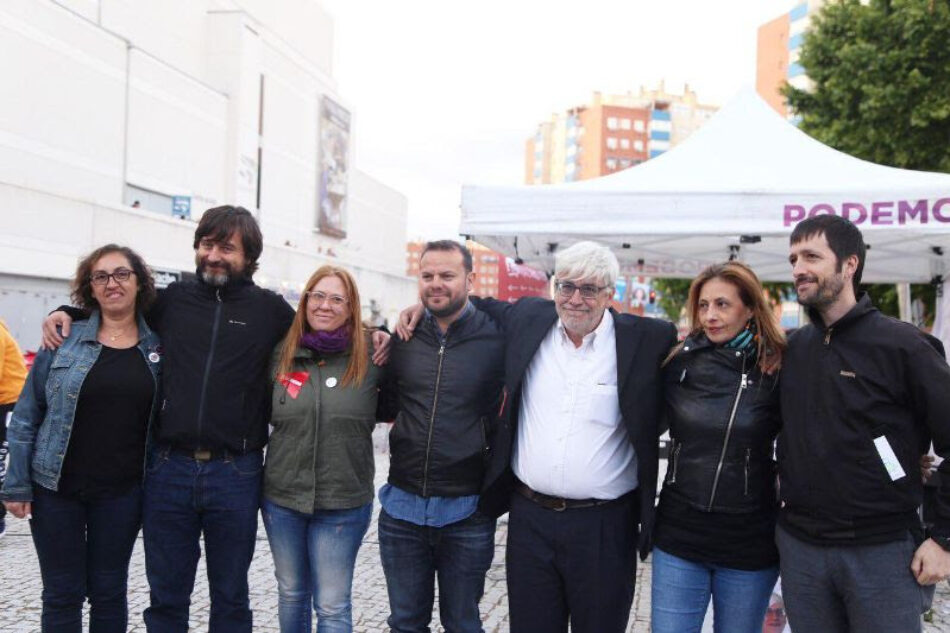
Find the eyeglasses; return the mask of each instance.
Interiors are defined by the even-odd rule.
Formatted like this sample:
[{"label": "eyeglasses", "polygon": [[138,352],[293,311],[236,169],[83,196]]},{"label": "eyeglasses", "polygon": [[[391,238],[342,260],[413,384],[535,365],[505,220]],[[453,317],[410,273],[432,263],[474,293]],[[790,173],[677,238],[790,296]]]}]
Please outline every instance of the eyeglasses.
[{"label": "eyeglasses", "polygon": [[347,298],[340,295],[329,295],[321,291],[309,291],[304,293],[319,306],[327,302],[331,307],[336,309],[341,308],[348,303]]},{"label": "eyeglasses", "polygon": [[97,271],[90,276],[90,280],[93,285],[102,286],[107,284],[110,278],[119,283],[127,282],[134,273],[134,271],[120,267],[110,274],[103,271]]},{"label": "eyeglasses", "polygon": [[569,298],[573,296],[575,292],[579,290],[582,298],[587,299],[591,299],[596,298],[599,293],[609,287],[607,286],[598,286],[590,284],[577,285],[568,281],[558,281],[554,284],[558,293],[562,298]]}]

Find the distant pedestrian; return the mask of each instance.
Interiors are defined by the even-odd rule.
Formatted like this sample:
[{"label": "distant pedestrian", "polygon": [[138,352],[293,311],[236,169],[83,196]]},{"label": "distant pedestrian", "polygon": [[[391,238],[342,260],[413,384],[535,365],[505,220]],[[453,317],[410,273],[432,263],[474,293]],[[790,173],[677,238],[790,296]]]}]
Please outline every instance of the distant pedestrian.
[{"label": "distant pedestrian", "polygon": [[[12,335],[4,322],[0,319],[0,487],[3,483],[6,471],[6,461],[8,452],[7,429],[10,416],[26,380],[27,374],[26,365],[21,351]],[[0,537],[5,533],[5,518],[6,508],[0,503]]]}]

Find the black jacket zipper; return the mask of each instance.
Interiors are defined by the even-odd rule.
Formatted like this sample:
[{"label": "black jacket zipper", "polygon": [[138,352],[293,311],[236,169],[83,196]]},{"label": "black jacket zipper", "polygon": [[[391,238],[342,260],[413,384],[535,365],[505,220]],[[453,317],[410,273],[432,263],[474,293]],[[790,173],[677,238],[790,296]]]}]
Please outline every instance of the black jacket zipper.
[{"label": "black jacket zipper", "polygon": [[439,356],[432,408],[430,416],[426,448],[426,454],[423,472],[422,496],[427,497],[428,472],[435,418],[438,400],[440,382],[447,337],[442,339],[438,354]]},{"label": "black jacket zipper", "polygon": [[671,462],[670,466],[671,470],[670,476],[668,478],[668,483],[672,484],[676,482],[676,476],[678,464],[678,455],[682,446],[681,443],[678,444],[674,442],[674,447],[671,456]]},{"label": "black jacket zipper", "polygon": [[201,448],[202,436],[202,431],[207,387],[211,373],[214,354],[219,326],[222,303],[220,287],[214,291],[216,300],[210,347],[202,380],[202,385],[199,400],[197,427],[197,440],[200,445],[193,448]]},{"label": "black jacket zipper", "polygon": [[749,473],[750,465],[751,449],[747,448],[745,456],[744,481],[744,495],[748,497],[749,491]]},{"label": "black jacket zipper", "polygon": [[712,511],[713,504],[725,458],[739,403],[743,392],[746,388],[748,375],[745,371],[745,360],[743,357],[743,369],[727,426],[720,457],[715,474],[707,508],[707,511]]}]

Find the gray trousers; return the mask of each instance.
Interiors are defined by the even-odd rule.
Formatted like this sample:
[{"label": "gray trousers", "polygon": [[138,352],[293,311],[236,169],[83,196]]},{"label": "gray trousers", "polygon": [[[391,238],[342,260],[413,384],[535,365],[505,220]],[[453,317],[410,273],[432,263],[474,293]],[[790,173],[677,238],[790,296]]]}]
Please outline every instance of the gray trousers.
[{"label": "gray trousers", "polygon": [[789,623],[795,633],[918,633],[922,630],[921,614],[930,608],[934,586],[920,587],[909,569],[916,547],[909,532],[904,540],[885,544],[860,546],[818,546],[800,541],[779,526],[776,531],[776,540],[780,555],[782,590]]}]

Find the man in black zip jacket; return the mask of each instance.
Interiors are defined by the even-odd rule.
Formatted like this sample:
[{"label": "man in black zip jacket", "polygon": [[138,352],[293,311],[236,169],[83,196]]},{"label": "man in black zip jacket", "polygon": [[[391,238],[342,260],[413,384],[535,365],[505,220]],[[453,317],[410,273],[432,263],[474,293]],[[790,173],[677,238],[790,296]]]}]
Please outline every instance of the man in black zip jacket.
[{"label": "man in black zip jacket", "polygon": [[[807,308],[812,323],[791,334],[780,377],[783,426],[777,449],[782,504],[776,538],[780,553],[783,590],[790,626],[801,631],[884,633],[921,631],[921,615],[932,599],[933,584],[950,576],[950,486],[943,483],[938,491],[933,531],[925,538],[917,510],[922,501],[922,483],[918,468],[921,447],[931,438],[938,454],[950,458],[950,367],[915,327],[880,314],[857,290],[866,256],[862,234],[852,223],[838,216],[822,215],[798,223],[791,236],[790,260],[799,303]],[[950,472],[949,459],[940,466],[941,473]]]},{"label": "man in black zip jacket", "polygon": [[455,241],[428,242],[420,256],[419,288],[426,315],[409,341],[394,340],[388,374],[398,396],[398,412],[389,437],[391,458],[388,482],[380,491],[379,544],[391,609],[388,625],[393,633],[421,633],[429,631],[433,604],[433,576],[438,577],[441,623],[446,633],[482,633],[478,606],[494,551],[495,519],[476,511],[488,456],[489,421],[497,409],[503,381],[504,339],[501,329],[485,314],[474,309],[468,298],[474,278],[470,251]]},{"label": "man in black zip jacket", "polygon": [[[251,280],[264,244],[255,218],[242,207],[224,206],[206,211],[193,236],[198,280],[174,283],[162,292],[146,319],[162,340],[164,363],[161,412],[146,476],[143,515],[147,575],[151,591],[151,605],[143,614],[149,633],[186,633],[202,533],[204,541],[211,602],[209,631],[223,633],[251,633],[253,616],[249,608],[247,573],[255,548],[262,468],[262,449],[266,442],[270,403],[267,367],[272,349],[284,337],[295,312],[281,296],[257,286]],[[57,346],[61,341],[55,331],[63,313],[53,313],[44,325],[44,342]],[[68,335],[67,323],[63,324],[63,335]]]}]

